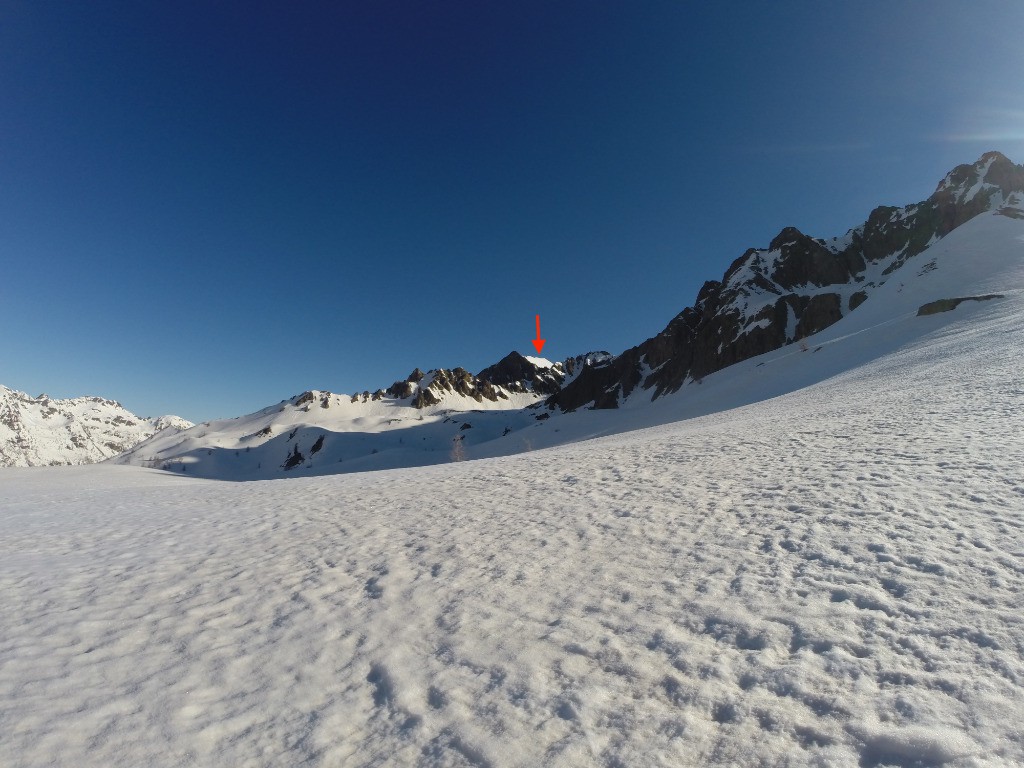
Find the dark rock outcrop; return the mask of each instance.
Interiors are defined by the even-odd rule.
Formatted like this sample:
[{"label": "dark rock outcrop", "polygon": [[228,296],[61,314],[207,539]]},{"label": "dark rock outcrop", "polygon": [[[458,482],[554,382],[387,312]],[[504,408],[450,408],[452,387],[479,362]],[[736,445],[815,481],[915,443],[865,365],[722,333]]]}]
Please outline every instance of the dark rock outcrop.
[{"label": "dark rock outcrop", "polygon": [[438,404],[440,400],[435,394],[428,389],[421,389],[416,394],[412,402],[412,406],[418,409]]},{"label": "dark rock outcrop", "polygon": [[848,249],[838,254],[830,250],[820,241],[803,234],[793,227],[787,227],[770,243],[769,250],[779,252],[781,256],[770,277],[774,284],[789,291],[808,285],[822,286],[847,283],[866,267],[864,257],[856,249]]},{"label": "dark rock outcrop", "polygon": [[814,295],[808,298],[802,296],[802,308],[798,314],[800,318],[796,327],[795,338],[800,339],[818,332],[838,321],[842,316],[840,295],[836,293],[826,293]]},{"label": "dark rock outcrop", "polygon": [[397,399],[411,398],[416,394],[417,388],[417,384],[427,375],[417,367],[405,380],[397,381],[393,384],[385,391],[388,396]]},{"label": "dark rock outcrop", "polygon": [[923,305],[918,309],[917,316],[925,316],[954,310],[962,303],[966,301],[986,301],[1005,297],[1000,294],[989,294],[987,295],[943,299],[927,303]]},{"label": "dark rock outcrop", "polygon": [[294,447],[293,452],[287,455],[285,462],[282,464],[282,468],[286,471],[290,470],[299,465],[302,464],[305,458],[299,451],[297,443]]}]

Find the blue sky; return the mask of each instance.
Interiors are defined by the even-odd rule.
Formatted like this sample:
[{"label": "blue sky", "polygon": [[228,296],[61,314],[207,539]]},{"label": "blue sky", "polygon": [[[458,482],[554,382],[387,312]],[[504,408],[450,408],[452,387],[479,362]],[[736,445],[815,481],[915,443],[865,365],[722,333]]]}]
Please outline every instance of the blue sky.
[{"label": "blue sky", "polygon": [[386,386],[418,366],[483,368],[513,349],[529,353],[537,312],[552,360],[597,348],[618,352],[655,334],[748,247],[764,246],[787,224],[822,238],[843,233],[879,204],[904,204],[925,198],[947,170],[995,148],[1024,163],[1024,2],[691,3],[519,2],[27,2],[0,8],[0,384],[57,397],[93,394],[114,398],[139,415],[174,413],[196,421],[247,413],[312,387],[347,393]]}]

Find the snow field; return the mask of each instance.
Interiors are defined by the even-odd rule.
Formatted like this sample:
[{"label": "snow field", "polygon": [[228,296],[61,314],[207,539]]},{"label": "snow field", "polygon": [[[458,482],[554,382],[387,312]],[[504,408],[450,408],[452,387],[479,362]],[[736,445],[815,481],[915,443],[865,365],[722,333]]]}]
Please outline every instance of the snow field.
[{"label": "snow field", "polygon": [[957,320],[879,360],[789,395],[693,420],[517,456],[397,471],[241,484],[194,480],[125,466],[7,470],[0,478],[0,760],[13,766],[343,765],[490,766],[648,765],[999,766],[1024,763],[1024,597],[1024,387],[1020,383],[1024,313],[1010,300],[958,309]]}]

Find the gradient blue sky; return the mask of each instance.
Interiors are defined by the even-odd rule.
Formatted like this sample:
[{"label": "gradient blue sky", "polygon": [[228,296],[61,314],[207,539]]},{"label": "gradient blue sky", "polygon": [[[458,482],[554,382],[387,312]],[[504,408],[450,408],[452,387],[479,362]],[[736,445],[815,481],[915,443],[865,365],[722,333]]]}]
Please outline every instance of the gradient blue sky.
[{"label": "gradient blue sky", "polygon": [[786,224],[823,237],[844,233],[878,204],[902,204],[926,198],[946,171],[993,148],[1024,162],[1024,2],[1002,2],[468,2],[25,2],[0,4],[0,384],[59,397],[92,394],[113,398],[140,415],[175,413],[195,421],[246,413],[313,387],[346,393],[385,386],[417,366],[483,368],[513,349],[528,353],[538,312],[553,360],[596,348],[619,352],[656,333],[749,246],[764,246]]}]

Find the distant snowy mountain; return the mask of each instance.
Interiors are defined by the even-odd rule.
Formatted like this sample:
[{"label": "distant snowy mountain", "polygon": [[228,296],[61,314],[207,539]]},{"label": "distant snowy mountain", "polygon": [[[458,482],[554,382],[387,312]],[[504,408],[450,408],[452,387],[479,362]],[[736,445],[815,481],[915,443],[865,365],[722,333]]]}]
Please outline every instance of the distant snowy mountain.
[{"label": "distant snowy mountain", "polygon": [[[1024,234],[1024,170],[996,151],[948,173],[928,200],[901,208],[877,207],[865,223],[840,237],[822,241],[787,227],[764,249],[750,249],[731,265],[720,280],[705,283],[694,306],[683,310],[660,334],[616,356],[599,351],[557,362],[513,353],[475,375],[461,368],[415,372],[387,388],[347,396],[313,390],[247,416],[203,424],[182,432],[160,432],[115,461],[215,478],[251,479],[385,469],[510,454],[732,408],[804,387],[876,356],[885,346],[878,336],[866,350],[844,340],[879,326],[900,339],[948,320],[922,317],[955,309],[963,298],[994,299],[1014,290],[1015,278],[1001,277],[1020,257],[1019,241]],[[588,418],[587,411],[604,411],[602,419]],[[608,411],[628,411],[622,418],[608,416]],[[791,359],[807,351],[812,361]]]},{"label": "distant snowy mountain", "polygon": [[193,425],[189,422],[176,416],[139,418],[114,401],[96,397],[53,399],[44,394],[34,397],[0,385],[0,466],[33,466],[86,464],[104,460],[130,449],[140,442],[159,433],[176,433]]},{"label": "distant snowy mountain", "polygon": [[[512,353],[475,375],[462,368],[416,371],[387,388],[347,395],[313,389],[247,416],[204,423],[182,432],[160,432],[117,458],[115,462],[185,472],[207,477],[242,479],[342,472],[446,462],[463,455],[469,446],[504,438],[550,416],[535,409],[588,367],[604,364],[612,358],[607,352],[593,352],[560,362]],[[528,439],[510,438],[517,441],[507,452],[529,449]]]}]

